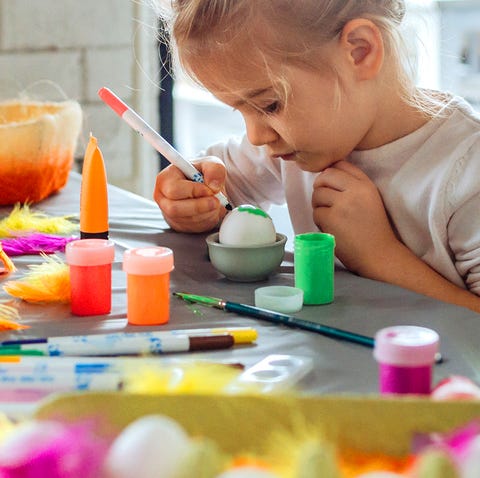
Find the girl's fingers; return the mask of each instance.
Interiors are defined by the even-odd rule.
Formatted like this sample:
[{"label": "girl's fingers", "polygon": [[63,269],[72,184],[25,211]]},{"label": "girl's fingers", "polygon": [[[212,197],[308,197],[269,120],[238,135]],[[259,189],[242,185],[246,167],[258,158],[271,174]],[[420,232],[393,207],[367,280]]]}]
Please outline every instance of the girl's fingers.
[{"label": "girl's fingers", "polygon": [[345,191],[353,186],[358,185],[359,181],[362,182],[366,181],[370,182],[370,180],[366,174],[355,166],[345,161],[339,161],[332,166],[326,169],[319,174],[317,176],[314,182],[314,187],[328,187],[340,191]]},{"label": "girl's fingers", "polygon": [[313,208],[322,207],[329,207],[333,206],[335,202],[338,198],[341,193],[341,191],[326,187],[318,187],[314,189],[312,196],[312,204]]},{"label": "girl's fingers", "polygon": [[208,197],[194,198],[175,200],[165,197],[159,198],[158,204],[166,216],[180,218],[183,220],[186,218],[200,218],[203,214],[207,214],[218,209],[218,200],[212,196],[208,196]]},{"label": "girl's fingers", "polygon": [[360,169],[358,167],[347,161],[343,160],[344,161],[339,161],[334,164],[332,168],[337,170],[342,171],[357,179],[362,180],[369,179],[369,177]]},{"label": "girl's fingers", "polygon": [[[212,156],[208,156],[210,157],[203,158],[201,163],[198,163],[198,166],[202,173],[204,177],[204,181],[207,186],[212,189],[215,194],[220,191],[226,180],[226,170],[225,166],[220,159]],[[192,163],[197,165],[197,160]]]},{"label": "girl's fingers", "polygon": [[211,196],[214,194],[211,189],[204,184],[187,179],[179,169],[174,166],[169,166],[157,175],[154,196],[156,201],[162,197],[172,200],[180,200],[190,198],[197,198],[207,196]]}]

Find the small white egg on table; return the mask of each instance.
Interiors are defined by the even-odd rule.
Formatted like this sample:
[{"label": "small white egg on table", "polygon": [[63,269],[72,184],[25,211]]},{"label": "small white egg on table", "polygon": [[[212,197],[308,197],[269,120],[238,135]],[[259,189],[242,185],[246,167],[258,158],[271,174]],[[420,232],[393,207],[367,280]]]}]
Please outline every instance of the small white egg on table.
[{"label": "small white egg on table", "polygon": [[219,242],[222,244],[238,246],[254,246],[268,244],[272,244],[276,242],[276,231],[271,217],[262,209],[252,205],[240,205],[226,215],[221,225],[219,232]]}]

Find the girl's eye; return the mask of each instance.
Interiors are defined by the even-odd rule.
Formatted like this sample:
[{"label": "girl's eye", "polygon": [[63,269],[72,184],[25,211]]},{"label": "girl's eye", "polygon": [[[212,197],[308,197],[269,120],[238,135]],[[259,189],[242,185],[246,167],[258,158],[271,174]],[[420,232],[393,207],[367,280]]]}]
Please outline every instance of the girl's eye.
[{"label": "girl's eye", "polygon": [[278,111],[280,108],[280,102],[278,101],[276,101],[261,109],[267,114],[272,114],[278,112]]}]

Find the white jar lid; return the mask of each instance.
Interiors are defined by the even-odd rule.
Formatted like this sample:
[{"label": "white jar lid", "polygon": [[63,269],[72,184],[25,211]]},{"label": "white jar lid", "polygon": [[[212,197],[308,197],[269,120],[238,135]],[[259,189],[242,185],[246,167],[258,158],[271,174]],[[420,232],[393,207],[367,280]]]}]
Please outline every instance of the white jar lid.
[{"label": "white jar lid", "polygon": [[257,307],[288,314],[300,311],[303,305],[303,290],[298,288],[287,286],[268,286],[255,289],[255,304]]}]

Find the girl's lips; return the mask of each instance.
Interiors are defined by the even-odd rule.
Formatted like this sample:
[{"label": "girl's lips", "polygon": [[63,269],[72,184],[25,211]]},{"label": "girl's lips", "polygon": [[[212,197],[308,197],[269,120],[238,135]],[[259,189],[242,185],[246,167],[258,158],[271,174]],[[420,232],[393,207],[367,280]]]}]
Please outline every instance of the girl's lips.
[{"label": "girl's lips", "polygon": [[280,158],[286,161],[294,160],[295,158],[295,154],[293,151],[292,153],[282,154],[277,154],[273,156],[276,158]]}]

